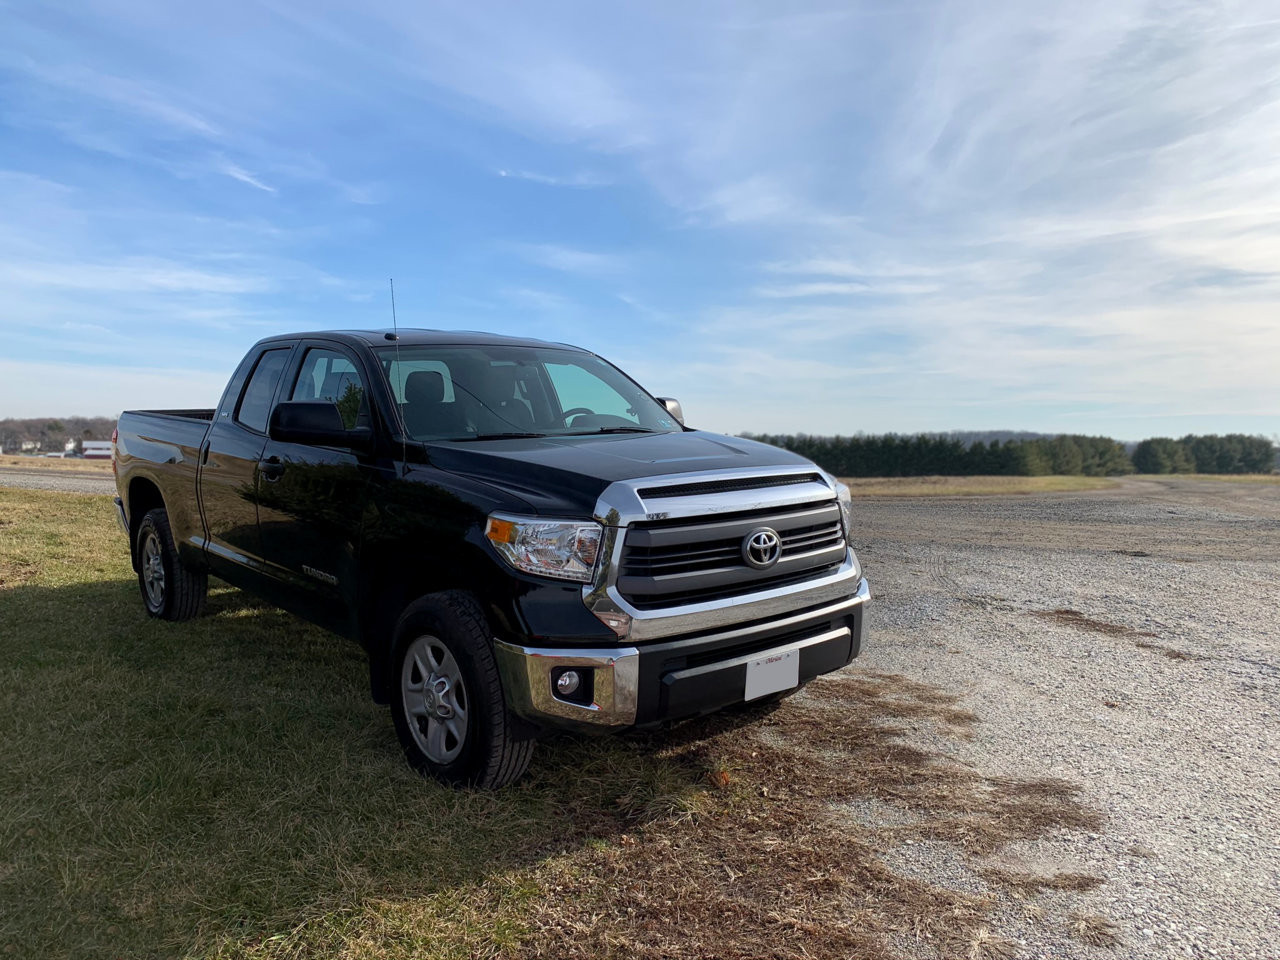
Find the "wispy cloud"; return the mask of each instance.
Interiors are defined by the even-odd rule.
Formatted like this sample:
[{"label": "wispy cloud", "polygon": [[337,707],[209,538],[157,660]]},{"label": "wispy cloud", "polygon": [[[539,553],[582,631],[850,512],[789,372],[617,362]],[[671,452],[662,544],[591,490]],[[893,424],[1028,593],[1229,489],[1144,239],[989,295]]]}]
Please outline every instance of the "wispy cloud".
[{"label": "wispy cloud", "polygon": [[[142,337],[127,318],[173,311],[204,331],[227,327],[219,345],[232,354],[251,325],[383,322],[350,294],[382,286],[388,271],[430,294],[431,323],[588,332],[662,392],[686,396],[718,428],[840,430],[1060,424],[1104,431],[1127,418],[1210,411],[1274,412],[1280,332],[1272,317],[1280,294],[1279,24],[1265,8],[1159,0],[1090,0],[1061,9],[1016,3],[802,4],[786,11],[758,2],[695,10],[667,5],[601,6],[565,14],[534,7],[430,6],[382,0],[349,10],[283,1],[269,13],[232,0],[227,8],[185,11],[181,31],[153,8],[129,3],[59,21],[37,5],[11,7],[0,50],[6,164],[28,180],[0,177],[0,262],[10,323],[84,323]],[[244,21],[256,28],[228,35],[222,24]]]},{"label": "wispy cloud", "polygon": [[620,255],[583,250],[554,244],[524,244],[515,247],[517,254],[526,261],[551,270],[577,274],[597,274],[613,272],[621,268],[625,262]]},{"label": "wispy cloud", "polygon": [[498,169],[497,173],[499,177],[526,181],[547,186],[579,188],[597,188],[611,186],[613,180],[600,174],[583,171],[565,175],[554,175],[525,170]]},{"label": "wispy cloud", "polygon": [[276,188],[265,183],[238,165],[230,162],[224,162],[220,168],[222,173],[231,178],[247,184],[265,192],[276,193]]}]

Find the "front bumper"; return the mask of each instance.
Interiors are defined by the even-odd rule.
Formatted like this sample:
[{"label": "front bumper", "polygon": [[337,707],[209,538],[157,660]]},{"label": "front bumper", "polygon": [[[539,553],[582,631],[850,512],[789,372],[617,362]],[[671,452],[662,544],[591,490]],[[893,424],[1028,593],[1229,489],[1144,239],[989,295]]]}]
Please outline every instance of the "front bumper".
[{"label": "front bumper", "polygon": [[[799,683],[840,668],[859,654],[865,630],[865,607],[871,596],[866,579],[860,579],[855,594],[838,599],[821,598],[817,604],[721,629],[708,630],[636,646],[591,649],[522,646],[501,641],[495,643],[498,664],[508,701],[514,711],[537,725],[597,730],[651,725],[713,711],[744,700],[748,661],[792,651],[799,652]],[[557,695],[553,681],[565,668],[589,672],[591,683],[574,701]]]}]

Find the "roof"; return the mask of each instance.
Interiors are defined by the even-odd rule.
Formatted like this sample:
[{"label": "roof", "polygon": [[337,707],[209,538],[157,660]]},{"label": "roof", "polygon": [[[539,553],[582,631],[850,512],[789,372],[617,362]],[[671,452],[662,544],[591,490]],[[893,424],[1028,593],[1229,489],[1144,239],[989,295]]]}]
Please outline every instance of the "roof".
[{"label": "roof", "polygon": [[[549,347],[587,351],[572,345],[529,338],[513,337],[478,331],[457,330],[453,331],[405,327],[398,330],[399,345],[495,345],[525,347]],[[368,330],[351,329],[303,332],[276,335],[266,338],[261,342],[315,338],[336,340],[350,344],[364,344],[370,346],[384,346],[397,342],[394,338],[395,332],[389,328]]]}]

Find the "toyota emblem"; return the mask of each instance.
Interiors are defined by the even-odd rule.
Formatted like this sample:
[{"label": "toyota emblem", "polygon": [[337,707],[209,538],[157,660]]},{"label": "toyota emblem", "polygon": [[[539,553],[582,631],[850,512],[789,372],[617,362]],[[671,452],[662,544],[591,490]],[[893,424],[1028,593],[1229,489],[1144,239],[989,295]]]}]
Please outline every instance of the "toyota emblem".
[{"label": "toyota emblem", "polygon": [[769,527],[760,527],[747,534],[742,543],[741,553],[746,564],[752,568],[762,570],[770,568],[779,561],[781,553],[781,542],[778,533]]}]

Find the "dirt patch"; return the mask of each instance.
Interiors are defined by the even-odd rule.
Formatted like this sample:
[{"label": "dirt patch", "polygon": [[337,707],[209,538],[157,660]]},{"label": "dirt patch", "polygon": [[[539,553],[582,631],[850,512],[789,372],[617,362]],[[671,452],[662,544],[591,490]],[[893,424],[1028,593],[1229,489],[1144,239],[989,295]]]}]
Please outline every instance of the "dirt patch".
[{"label": "dirt patch", "polygon": [[[527,957],[895,957],[902,942],[926,945],[946,956],[1006,956],[1009,944],[991,933],[1000,890],[1023,897],[1035,892],[1023,877],[995,873],[987,879],[998,892],[966,892],[894,871],[883,856],[894,845],[942,840],[974,860],[1007,844],[1061,829],[1098,830],[1103,817],[1077,800],[1077,787],[1059,780],[992,777],[905,741],[908,730],[925,725],[945,738],[968,737],[975,719],[947,693],[891,674],[857,673],[817,679],[810,690],[746,727],[727,717],[679,728],[644,745],[703,772],[697,796],[622,798],[635,821],[617,843],[602,843],[559,862],[540,904],[528,912],[536,924]],[[842,813],[840,805],[871,799],[910,813],[890,827],[871,829]],[[1078,890],[1087,886],[1076,877],[1059,885],[1052,877],[1039,889]]]},{"label": "dirt patch", "polygon": [[1081,629],[1099,633],[1110,636],[1143,637],[1153,637],[1157,635],[1147,631],[1139,631],[1123,625],[1111,623],[1091,618],[1077,611],[1065,607],[1048,611],[1030,611],[1033,616]]},{"label": "dirt patch", "polygon": [[[0,559],[0,589],[14,587],[26,582],[36,575],[37,569],[36,565],[14,560]],[[6,521],[0,521],[0,525],[4,525]]]},{"label": "dirt patch", "polygon": [[1203,660],[1207,658],[1160,644],[1143,641],[1139,641],[1134,644],[1139,648],[1156,652],[1172,660],[1187,661]]}]

